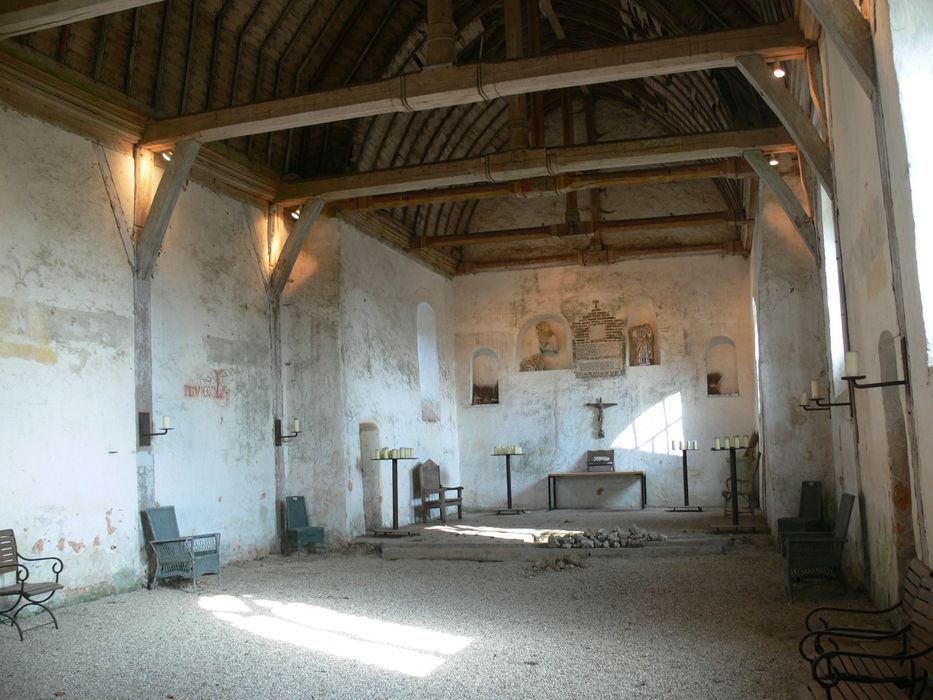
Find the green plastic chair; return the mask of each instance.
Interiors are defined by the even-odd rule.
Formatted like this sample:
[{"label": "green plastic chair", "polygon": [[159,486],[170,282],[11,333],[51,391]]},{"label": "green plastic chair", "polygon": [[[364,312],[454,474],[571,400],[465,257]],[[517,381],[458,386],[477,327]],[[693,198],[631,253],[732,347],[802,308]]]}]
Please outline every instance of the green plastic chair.
[{"label": "green plastic chair", "polygon": [[293,543],[300,555],[303,547],[309,544],[324,547],[324,528],[309,525],[306,505],[304,496],[287,496],[286,501],[286,533],[284,555],[289,555]]},{"label": "green plastic chair", "polygon": [[155,558],[155,565],[148,582],[149,589],[157,586],[160,579],[171,578],[187,578],[192,580],[193,587],[196,592],[198,578],[205,574],[216,574],[219,580],[221,567],[219,558],[220,534],[215,533],[180,536],[174,506],[147,508],[143,512],[144,533]]}]

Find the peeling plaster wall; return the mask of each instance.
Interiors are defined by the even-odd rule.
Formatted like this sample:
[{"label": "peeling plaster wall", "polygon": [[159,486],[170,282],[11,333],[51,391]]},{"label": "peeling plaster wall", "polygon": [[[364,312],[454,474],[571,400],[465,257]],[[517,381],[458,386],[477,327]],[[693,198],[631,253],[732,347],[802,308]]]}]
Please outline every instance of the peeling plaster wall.
[{"label": "peeling plaster wall", "polygon": [[[930,470],[927,456],[933,446],[933,439],[921,429],[933,419],[933,393],[930,389],[918,269],[918,258],[914,213],[925,210],[926,187],[911,192],[911,181],[904,174],[923,180],[924,154],[918,152],[913,163],[907,156],[904,119],[915,135],[927,128],[926,108],[918,109],[915,100],[926,94],[911,78],[918,68],[928,81],[931,8],[923,3],[891,3],[879,2],[872,18],[882,109],[877,111],[851,75],[839,51],[825,41],[821,43],[828,82],[829,114],[836,178],[836,197],[851,349],[860,351],[862,372],[875,382],[883,376],[878,342],[889,333],[898,345],[903,330],[909,342],[914,398],[914,423],[920,430],[910,438],[915,442],[918,462],[910,466],[914,519],[926,526],[922,494],[929,491]],[[857,574],[865,564],[870,570],[868,585],[876,602],[884,604],[896,599],[899,580],[895,504],[906,500],[893,489],[892,474],[910,454],[904,448],[905,396],[902,390],[856,390],[858,425],[855,433],[842,415],[833,415],[837,479],[845,490],[853,491],[859,474],[864,496],[863,513],[855,512],[850,536],[856,535],[856,547],[850,547],[846,557]],[[898,274],[903,290],[907,327],[899,328],[894,293],[894,277]],[[892,256],[886,207],[893,223],[897,247]],[[876,141],[876,118],[883,112],[881,152]],[[867,535],[867,563],[859,550],[861,533]],[[890,200],[885,201],[884,177],[890,177]],[[898,78],[905,78],[909,92],[899,92]],[[928,561],[930,541],[920,541]],[[896,374],[902,376],[899,346]]]},{"label": "peeling plaster wall", "polygon": [[[683,504],[681,452],[670,453],[670,440],[698,439],[702,449],[689,455],[691,504],[721,507],[723,483],[728,473],[727,457],[709,451],[714,436],[755,431],[755,379],[748,262],[739,257],[696,256],[632,261],[606,267],[541,269],[536,271],[490,273],[454,279],[461,468],[471,507],[503,508],[506,488],[503,458],[490,456],[496,444],[521,444],[526,454],[512,461],[513,500],[517,507],[540,508],[547,505],[546,473],[585,469],[585,451],[616,446],[616,470],[646,470],[649,506]],[[516,343],[520,329],[535,316],[560,314],[569,321],[591,309],[593,300],[617,317],[626,318],[626,304],[639,297],[652,299],[657,315],[661,365],[629,367],[621,378],[577,379],[572,369],[519,373]],[[724,334],[736,343],[740,395],[707,397],[705,357],[709,339]],[[639,487],[633,482],[594,485],[575,489],[566,481],[561,484],[561,505],[639,507]],[[499,405],[471,405],[470,360],[477,348],[490,348],[499,356]],[[604,439],[596,438],[595,411],[584,404],[600,399],[619,404],[605,410]]]},{"label": "peeling plaster wall", "polygon": [[[348,532],[359,535],[363,530],[363,474],[375,469],[381,475],[385,524],[391,527],[391,462],[371,462],[372,454],[361,454],[359,432],[360,423],[376,424],[383,447],[413,447],[418,460],[398,462],[398,504],[400,525],[420,519],[417,465],[428,458],[440,465],[443,484],[461,484],[457,429],[451,282],[377,240],[341,222],[341,288],[342,300],[341,357],[345,387],[345,474],[348,492]],[[435,313],[438,364],[440,372],[438,420],[425,420],[422,415],[416,316],[418,305],[426,301]]]},{"label": "peeling plaster wall", "polygon": [[[916,533],[921,557],[930,562],[933,545],[933,504],[923,501],[922,496],[933,493],[933,435],[921,428],[933,424],[933,385],[930,367],[933,362],[933,293],[924,264],[930,260],[930,227],[933,222],[933,204],[929,196],[933,158],[933,142],[930,137],[928,100],[933,80],[933,7],[928,3],[878,1],[876,15],[875,52],[884,116],[884,129],[892,193],[892,212],[896,231],[898,267],[903,291],[907,325],[905,331],[908,341],[914,423],[919,429],[911,438],[916,444],[916,463],[912,465],[913,491],[922,498],[913,502],[914,518],[920,523]],[[921,278],[926,289],[921,297]]]},{"label": "peeling plaster wall", "polygon": [[[753,252],[757,274],[754,286],[758,332],[758,349],[764,501],[771,530],[777,533],[777,518],[798,514],[801,480],[817,480],[823,482],[824,512],[830,513],[838,499],[833,478],[829,418],[826,411],[806,412],[799,407],[800,394],[810,388],[810,379],[821,375],[826,357],[823,316],[811,312],[823,305],[821,277],[816,265],[793,225],[769,191],[764,188],[759,200]],[[834,415],[843,413],[834,408]],[[787,184],[794,186],[791,177]]]},{"label": "peeling plaster wall", "polygon": [[[283,343],[286,390],[286,414],[303,419],[306,433],[287,447],[288,483],[292,493],[306,495],[312,520],[327,527],[330,540],[340,542],[362,533],[366,527],[391,527],[391,463],[371,461],[372,453],[361,454],[360,426],[366,424],[367,443],[377,428],[381,447],[414,447],[416,456],[440,463],[445,483],[460,483],[453,363],[451,282],[385,245],[338,220],[322,219],[315,227],[287,287]],[[416,314],[419,302],[428,302],[436,313],[441,396],[439,421],[423,421],[419,383]],[[412,523],[421,513],[415,511],[416,460],[399,462],[399,523]],[[379,524],[364,522],[365,504],[374,512]]]},{"label": "peeling plaster wall", "polygon": [[164,241],[152,287],[153,412],[157,427],[162,414],[173,416],[175,429],[167,436],[153,439],[155,463],[155,496],[157,503],[175,506],[181,532],[221,532],[222,561],[250,558],[269,553],[275,538],[275,472],[272,434],[269,312],[264,279],[265,268],[259,231],[265,232],[264,215],[256,210],[191,182],[181,196]]},{"label": "peeling plaster wall", "polygon": [[5,215],[0,219],[0,393],[3,417],[0,421],[0,478],[3,488],[1,527],[13,528],[24,556],[58,556],[64,560],[65,596],[127,588],[139,573],[139,519],[136,510],[136,492],[132,274],[118,234],[91,144],[80,138],[0,108],[0,204]]}]

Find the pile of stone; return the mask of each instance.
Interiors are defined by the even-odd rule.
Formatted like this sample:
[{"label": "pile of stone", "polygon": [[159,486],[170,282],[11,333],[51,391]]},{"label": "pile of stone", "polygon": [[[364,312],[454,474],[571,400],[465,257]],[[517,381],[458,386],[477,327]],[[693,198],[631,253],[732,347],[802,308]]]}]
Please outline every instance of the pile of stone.
[{"label": "pile of stone", "polygon": [[617,527],[612,529],[584,530],[583,532],[564,535],[551,535],[548,540],[549,547],[588,549],[593,548],[623,548],[644,547],[648,542],[667,541],[667,536],[659,533],[652,533],[637,526],[625,529]]}]

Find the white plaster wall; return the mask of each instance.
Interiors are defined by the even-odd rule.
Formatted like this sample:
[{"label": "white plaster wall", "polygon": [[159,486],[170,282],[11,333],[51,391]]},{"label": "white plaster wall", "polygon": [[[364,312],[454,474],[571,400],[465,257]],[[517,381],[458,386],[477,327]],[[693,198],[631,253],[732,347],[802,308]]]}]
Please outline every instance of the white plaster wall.
[{"label": "white plaster wall", "polygon": [[275,494],[271,399],[273,392],[270,360],[271,345],[268,307],[263,275],[265,265],[258,231],[266,232],[261,212],[191,182],[180,197],[163,244],[152,286],[153,410],[157,427],[163,413],[172,416],[175,428],[168,436],[153,438],[155,498],[159,504],[174,505],[182,532],[221,532],[222,560],[245,559],[268,553],[273,544],[275,529]]},{"label": "white plaster wall", "polygon": [[[876,146],[872,105],[850,74],[840,54],[829,44],[824,49],[828,86],[840,243],[845,282],[850,348],[860,352],[863,373],[876,382],[880,376],[878,344],[881,334],[886,331],[896,337],[900,335],[895,310],[891,262],[881,180],[882,169]],[[855,511],[849,533],[853,540],[846,559],[857,574],[866,565],[870,570],[869,585],[876,600],[884,602],[896,597],[897,581],[890,471],[888,461],[889,447],[882,392],[876,389],[855,392],[858,416],[857,445],[852,444],[856,435],[841,422],[847,420],[840,412],[833,412],[837,480],[841,489],[855,493],[860,483],[863,497],[862,508]]]},{"label": "white plaster wall", "polygon": [[[372,453],[361,454],[360,426],[367,425],[366,443],[372,440],[375,425],[382,447],[413,447],[417,456],[440,463],[446,483],[459,484],[459,471],[453,361],[450,282],[386,245],[337,220],[324,219],[316,225],[291,278],[283,311],[286,396],[286,413],[305,420],[306,433],[287,448],[289,490],[306,495],[313,521],[328,528],[328,538],[337,543],[360,534],[368,527],[392,527],[391,463],[372,461]],[[436,315],[441,387],[440,420],[431,423],[422,419],[418,366],[416,314],[419,302],[429,302]],[[399,462],[399,521],[402,526],[416,520],[415,469],[420,460]],[[370,505],[370,517],[379,523],[365,523],[364,503]]]},{"label": "white plaster wall", "polygon": [[[754,287],[758,328],[758,365],[761,397],[760,408],[763,471],[762,478],[767,517],[773,533],[777,532],[777,518],[798,514],[801,480],[818,480],[823,483],[824,512],[829,516],[837,499],[831,457],[830,418],[826,411],[805,412],[799,406],[801,392],[809,392],[811,378],[821,377],[826,392],[825,364],[826,356],[823,316],[811,312],[823,305],[820,271],[786,214],[768,190],[764,188],[759,199],[753,252],[757,274]],[[833,415],[843,412],[834,408]],[[794,186],[792,176],[787,183]]]},{"label": "white plaster wall", "polygon": [[3,485],[1,527],[13,528],[25,556],[55,555],[64,561],[63,581],[66,587],[59,599],[128,588],[138,577],[140,536],[136,492],[132,274],[119,237],[91,144],[80,138],[5,109],[0,109],[0,244],[0,478]]},{"label": "white plaster wall", "polygon": [[[755,385],[748,261],[738,257],[695,256],[631,261],[606,267],[545,269],[534,271],[488,273],[454,279],[461,469],[470,505],[482,508],[501,508],[505,500],[504,459],[490,456],[496,444],[522,444],[526,453],[513,461],[513,499],[517,507],[540,508],[547,505],[546,473],[584,469],[586,450],[616,447],[616,470],[647,470],[648,502],[653,506],[682,504],[681,454],[669,452],[670,440],[698,439],[702,449],[689,455],[691,504],[721,507],[723,483],[728,473],[727,458],[709,450],[716,435],[751,433],[755,428]],[[661,365],[629,368],[621,378],[577,379],[572,370],[519,373],[515,338],[527,320],[541,314],[562,314],[570,322],[575,314],[591,309],[594,299],[618,317],[625,318],[627,300],[650,297],[657,313]],[[718,335],[730,336],[736,343],[740,395],[707,397],[705,358],[707,340]],[[470,358],[480,346],[497,352],[501,369],[498,405],[471,406]],[[634,480],[630,486],[592,485],[573,493],[566,481],[561,483],[561,505],[638,507],[640,490]],[[604,439],[596,438],[594,410],[584,405],[598,399],[619,404],[605,411]],[[566,501],[571,494],[580,501]]]},{"label": "white plaster wall", "polygon": [[[877,2],[875,42],[876,61],[884,116],[884,129],[892,193],[892,210],[898,244],[897,258],[907,315],[905,332],[908,342],[911,380],[913,421],[916,429],[911,439],[917,444],[913,470],[915,494],[933,494],[933,436],[922,428],[933,423],[933,387],[930,370],[933,342],[933,289],[924,264],[930,259],[930,226],[933,221],[933,203],[929,196],[933,147],[929,125],[929,99],[933,78],[933,5],[920,2],[884,2]],[[929,562],[933,545],[933,503],[914,500],[914,516],[918,523],[917,537],[920,555]]]},{"label": "white plaster wall", "polygon": [[[348,531],[356,535],[363,531],[363,475],[370,470],[378,470],[382,478],[384,524],[391,526],[391,463],[371,461],[373,454],[361,454],[359,432],[361,422],[377,425],[383,447],[413,447],[418,460],[399,462],[399,490],[398,501],[400,525],[420,519],[416,466],[427,458],[440,464],[443,484],[459,485],[461,481],[457,432],[457,411],[454,378],[453,308],[452,282],[344,222],[340,224],[342,301],[341,354],[345,390],[346,480],[348,492]],[[428,302],[436,316],[437,348],[440,376],[439,419],[431,422],[422,417],[416,317],[419,303]]]}]

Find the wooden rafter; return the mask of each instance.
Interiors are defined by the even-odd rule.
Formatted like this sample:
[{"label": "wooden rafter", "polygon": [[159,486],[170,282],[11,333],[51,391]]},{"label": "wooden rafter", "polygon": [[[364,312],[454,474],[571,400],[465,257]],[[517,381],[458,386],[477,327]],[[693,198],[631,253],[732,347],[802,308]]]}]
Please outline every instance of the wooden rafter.
[{"label": "wooden rafter", "polygon": [[320,200],[313,200],[302,206],[299,220],[295,223],[280,253],[270,278],[270,293],[274,302],[279,300],[300,253],[311,232],[314,225],[320,217],[324,208],[324,203]]},{"label": "wooden rafter", "polygon": [[161,1],[161,0],[14,0],[4,3],[6,9],[0,10],[0,40],[11,37],[73,23]]},{"label": "wooden rafter", "polygon": [[775,79],[771,71],[761,56],[754,54],[738,58],[737,66],[785,126],[800,150],[810,163],[824,188],[829,192],[833,192],[832,160],[830,150],[793,94],[784,86],[783,81]]},{"label": "wooden rafter", "polygon": [[874,53],[870,27],[868,22],[862,15],[855,4],[850,0],[805,0],[806,4],[817,18],[824,31],[840,51],[844,59],[861,87],[870,98],[876,90],[876,75]]},{"label": "wooden rafter", "polygon": [[736,158],[748,149],[781,152],[793,150],[793,145],[786,130],[780,127],[764,129],[667,136],[554,148],[518,150],[464,159],[282,184],[277,202],[284,205],[295,205],[312,198],[320,198],[328,201],[486,182],[499,182],[591,170],[607,170],[648,167],[707,159]]},{"label": "wooden rafter", "polygon": [[739,56],[756,53],[768,60],[802,58],[805,52],[805,38],[791,22],[691,36],[660,39],[617,46],[492,63],[445,67],[400,76],[376,82],[154,121],[147,128],[141,144],[154,148],[164,148],[181,139],[189,138],[210,141],[394,112],[418,111],[482,101],[543,90],[640,78],[657,75],[732,67]]},{"label": "wooden rafter", "polygon": [[749,151],[744,154],[745,158],[758,175],[761,181],[768,187],[783,209],[799,234],[802,241],[813,258],[819,264],[820,258],[817,243],[816,229],[812,220],[807,214],[797,197],[787,184],[779,172],[773,167],[769,165],[768,161],[760,151]]}]

